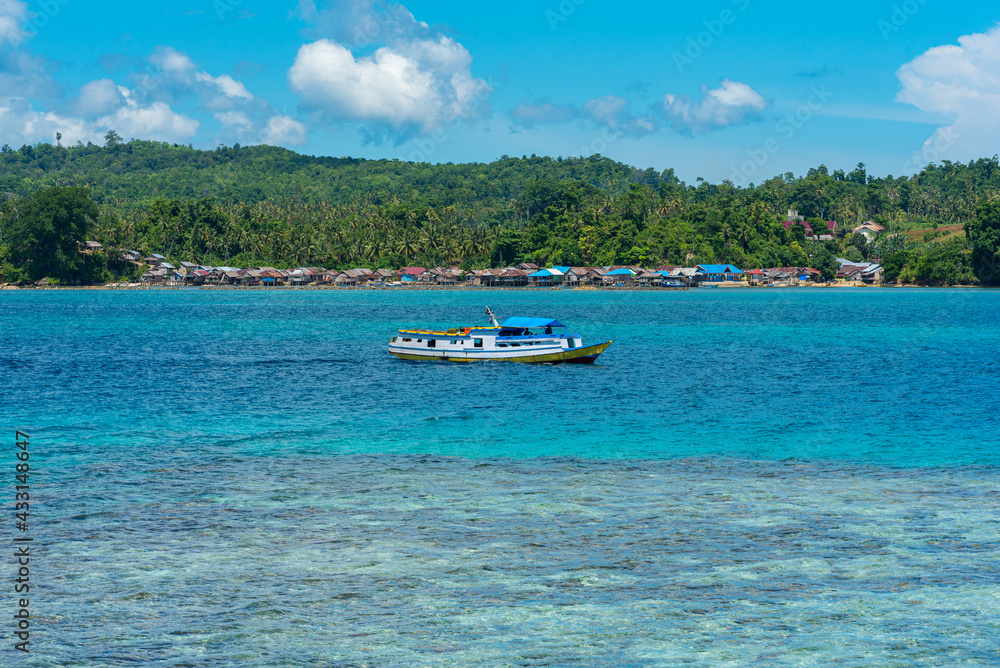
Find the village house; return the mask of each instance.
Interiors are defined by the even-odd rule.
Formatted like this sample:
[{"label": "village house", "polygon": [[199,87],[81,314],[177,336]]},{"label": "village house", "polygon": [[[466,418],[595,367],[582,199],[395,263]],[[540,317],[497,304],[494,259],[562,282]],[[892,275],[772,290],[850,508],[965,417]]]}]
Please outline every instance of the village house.
[{"label": "village house", "polygon": [[584,283],[584,280],[588,273],[588,269],[583,267],[570,267],[564,274],[563,283],[567,285],[578,285]]},{"label": "village house", "polygon": [[691,287],[696,281],[698,273],[698,269],[696,267],[692,268],[686,267],[676,267],[669,272],[669,277],[682,280],[687,287]]},{"label": "village house", "polygon": [[[636,282],[645,286],[656,286],[660,285],[665,277],[664,271],[654,271],[646,270],[636,276]],[[665,274],[669,276],[669,271]]]},{"label": "village house", "polygon": [[501,287],[522,287],[529,284],[528,271],[516,269],[504,269],[501,273],[496,284]]},{"label": "village house", "polygon": [[334,284],[340,286],[354,286],[368,282],[369,276],[373,273],[370,269],[356,268],[342,271],[337,274],[334,280]]},{"label": "village house", "polygon": [[852,229],[852,234],[856,233],[861,234],[870,242],[886,229],[873,221],[868,221]]},{"label": "village house", "polygon": [[541,269],[532,273],[528,274],[528,278],[531,284],[538,286],[547,286],[560,285],[566,273],[555,266],[551,268]]},{"label": "village house", "polygon": [[400,270],[400,278],[401,282],[406,283],[417,282],[420,276],[428,270],[422,267],[405,267]]},{"label": "village house", "polygon": [[705,282],[714,283],[719,282],[742,281],[745,275],[743,271],[733,265],[726,264],[722,265],[697,265],[695,277],[699,282]]},{"label": "village house", "polygon": [[777,285],[786,284],[790,285],[817,279],[822,276],[820,271],[807,267],[779,267],[777,268],[768,268],[763,270],[767,278],[767,283],[771,285]]},{"label": "village house", "polygon": [[377,276],[376,281],[384,283],[397,281],[399,277],[399,273],[389,269],[382,268],[377,270],[374,272]]},{"label": "village house", "polygon": [[488,269],[479,269],[475,270],[472,270],[466,273],[466,280],[469,285],[482,286],[486,277],[489,277],[492,270]]},{"label": "village house", "polygon": [[637,273],[634,269],[627,267],[620,267],[610,269],[602,274],[602,281],[604,285],[622,284],[626,285],[634,283]]},{"label": "village house", "polygon": [[437,267],[424,272],[430,275],[430,279],[425,281],[422,273],[421,280],[425,282],[430,282],[439,285],[454,285],[460,282],[462,278],[462,272],[456,267],[447,268],[441,267]]}]

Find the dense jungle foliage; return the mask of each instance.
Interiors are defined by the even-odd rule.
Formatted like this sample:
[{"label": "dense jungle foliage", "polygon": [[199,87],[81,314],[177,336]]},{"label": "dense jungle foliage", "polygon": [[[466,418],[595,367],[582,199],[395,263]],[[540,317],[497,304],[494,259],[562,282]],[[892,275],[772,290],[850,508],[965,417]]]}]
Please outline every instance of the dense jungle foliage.
[{"label": "dense jungle foliage", "polygon": [[[838,256],[856,261],[881,259],[890,278],[934,285],[995,281],[998,237],[991,226],[1000,222],[992,204],[1000,192],[1000,164],[996,158],[932,165],[913,177],[873,177],[860,162],[851,172],[818,166],[803,176],[787,174],[741,189],[729,182],[684,184],[672,170],[637,169],[598,155],[589,158],[503,157],[489,164],[437,164],[305,156],[275,146],[221,147],[212,152],[149,141],[120,142],[111,132],[106,144],[68,147],[40,144],[0,150],[0,269],[8,282],[45,275],[62,280],[100,280],[135,276],[138,269],[111,252],[86,257],[86,266],[52,267],[53,258],[34,257],[21,248],[26,230],[35,229],[39,198],[50,189],[68,207],[76,192],[92,200],[98,208],[65,228],[67,234],[87,236],[108,248],[160,253],[172,260],[235,266],[324,266],[330,268],[459,265],[465,268],[508,265],[524,261],[579,266],[732,263],[741,267],[812,266],[832,278]],[[837,222],[834,240],[810,241],[804,225],[783,226],[789,209],[796,209],[816,231],[825,232],[828,219]],[[850,230],[869,219],[887,228],[872,243]],[[60,216],[52,214],[46,224],[54,230]]]}]

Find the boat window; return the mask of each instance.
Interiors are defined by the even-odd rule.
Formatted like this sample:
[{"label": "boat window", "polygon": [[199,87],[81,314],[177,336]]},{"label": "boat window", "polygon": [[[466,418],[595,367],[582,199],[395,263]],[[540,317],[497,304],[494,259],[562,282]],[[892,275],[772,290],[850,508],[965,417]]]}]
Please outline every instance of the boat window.
[{"label": "boat window", "polygon": [[458,343],[458,341],[456,340],[452,340],[451,343],[453,345],[457,345]]},{"label": "boat window", "polygon": [[422,341],[422,339],[417,339],[417,343],[421,343]]},{"label": "boat window", "polygon": [[519,343],[512,343],[511,346],[514,347],[519,347],[522,345]]},{"label": "boat window", "polygon": [[496,345],[500,348],[504,348],[508,347],[507,344],[501,343]]},{"label": "boat window", "polygon": [[411,339],[409,338],[405,338],[401,340],[404,342],[411,342]]},{"label": "boat window", "polygon": [[427,347],[430,348],[435,348],[436,346],[436,340],[428,340],[427,343]]},{"label": "boat window", "polygon": [[474,347],[478,348],[482,348],[483,346],[483,341],[480,337],[479,339],[474,339]]},{"label": "boat window", "polygon": [[576,347],[576,340],[572,338],[571,338],[569,339],[568,340],[568,346],[571,350],[572,349]]}]

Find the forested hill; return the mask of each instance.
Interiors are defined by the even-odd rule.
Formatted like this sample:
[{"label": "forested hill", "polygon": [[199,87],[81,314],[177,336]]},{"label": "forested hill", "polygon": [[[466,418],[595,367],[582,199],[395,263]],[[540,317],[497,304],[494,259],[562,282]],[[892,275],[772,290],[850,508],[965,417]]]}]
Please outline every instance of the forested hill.
[{"label": "forested hill", "polygon": [[658,199],[713,207],[720,204],[745,205],[758,200],[777,218],[791,207],[808,217],[822,217],[846,223],[870,218],[884,224],[917,218],[929,223],[965,222],[982,202],[996,198],[1000,190],[1000,164],[996,156],[964,164],[947,161],[929,165],[917,175],[879,176],[868,174],[863,162],[850,171],[820,165],[804,175],[782,174],[746,188],[738,188],[729,182],[684,184],[672,170],[639,169],[598,155],[587,158],[503,157],[491,163],[445,164],[305,156],[276,146],[223,147],[210,151],[152,141],[119,142],[113,138],[105,145],[61,147],[43,143],[14,150],[5,145],[0,152],[0,192],[24,196],[52,186],[88,186],[91,198],[105,209],[121,213],[143,209],[156,198],[179,200],[209,199],[213,202],[327,204],[401,205],[412,210],[452,207],[472,213],[478,223],[521,222],[543,212],[549,202],[533,202],[531,184],[554,181],[589,186],[591,192],[607,199],[623,195],[634,185],[647,186]]},{"label": "forested hill", "polygon": [[[576,266],[732,263],[744,268],[809,266],[835,277],[839,259],[885,261],[887,278],[935,284],[1000,282],[1000,167],[997,157],[962,163],[929,164],[918,175],[874,176],[860,162],[850,171],[818,165],[804,175],[784,174],[741,189],[730,182],[683,184],[671,170],[638,169],[598,155],[587,158],[503,157],[491,163],[441,164],[305,156],[275,146],[221,147],[213,151],[147,141],[119,142],[111,131],[106,145],[65,147],[42,144],[0,150],[0,273],[7,278],[53,276],[64,280],[128,275],[133,269],[108,252],[89,272],[46,269],[48,258],[76,258],[75,243],[93,239],[106,248],[161,253],[171,260],[235,266],[320,266],[332,268],[424,266],[501,267],[523,262]],[[75,231],[62,233],[65,249],[42,248],[38,233],[61,226]],[[875,239],[853,231],[864,221],[877,222]],[[786,217],[790,208],[799,212],[802,224],[791,224]]]},{"label": "forested hill", "polygon": [[362,197],[376,205],[395,199],[417,207],[481,207],[505,209],[523,194],[528,183],[542,179],[583,181],[611,195],[623,194],[634,182],[657,186],[663,177],[673,181],[672,170],[662,175],[652,168],[642,171],[600,156],[583,159],[557,159],[538,157],[512,158],[505,156],[489,164],[436,164],[307,156],[274,146],[221,147],[211,152],[157,142],[134,140],[128,143],[67,147],[40,144],[15,150],[5,147],[0,157],[0,190],[23,196],[51,186],[87,186],[97,204],[145,202],[156,198],[231,201],[253,204],[266,200],[311,203],[319,202],[346,203]]}]

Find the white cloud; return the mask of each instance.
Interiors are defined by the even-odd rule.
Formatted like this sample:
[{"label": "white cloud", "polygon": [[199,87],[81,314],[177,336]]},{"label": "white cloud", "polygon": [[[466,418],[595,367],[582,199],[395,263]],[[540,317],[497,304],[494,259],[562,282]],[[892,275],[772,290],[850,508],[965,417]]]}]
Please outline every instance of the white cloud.
[{"label": "white cloud", "polygon": [[178,51],[172,47],[167,46],[165,47],[158,47],[153,53],[150,59],[152,63],[164,73],[173,74],[182,74],[193,71],[197,68],[194,63],[188,55],[182,52]]},{"label": "white cloud", "polygon": [[229,98],[239,98],[248,101],[253,100],[253,95],[249,93],[244,84],[225,74],[215,77],[205,72],[200,72],[195,77],[196,81],[208,84],[217,88],[224,95]]},{"label": "white cloud", "polygon": [[306,126],[300,122],[286,116],[275,116],[269,119],[267,126],[261,137],[261,141],[266,144],[286,146],[293,145],[298,146],[306,143]]},{"label": "white cloud", "polygon": [[938,112],[954,118],[953,123],[936,131],[923,145],[924,163],[945,158],[962,160],[1000,153],[1000,129],[995,120],[1000,113],[1000,24],[989,31],[960,37],[957,45],[935,46],[902,66],[896,73],[902,87],[896,98],[898,102],[910,104],[926,112]]},{"label": "white cloud", "polygon": [[101,128],[114,129],[126,140],[131,138],[155,140],[169,142],[178,142],[191,140],[197,133],[201,123],[197,120],[175,112],[163,102],[155,102],[147,106],[140,106],[134,103],[130,103],[113,113],[97,120],[95,125]]},{"label": "white cloud", "polygon": [[64,144],[80,141],[95,141],[98,137],[89,124],[80,119],[66,117],[50,112],[39,112],[34,110],[26,99],[0,101],[0,137],[3,143],[15,146],[34,143],[41,140],[55,142],[57,132],[62,133]]},{"label": "white cloud", "polygon": [[763,97],[747,84],[726,79],[719,88],[710,90],[706,86],[702,86],[702,99],[693,101],[687,97],[668,94],[663,98],[662,111],[677,132],[684,134],[698,134],[756,120],[769,104]]},{"label": "white cloud", "polygon": [[[413,131],[430,132],[451,121],[481,117],[489,113],[484,102],[493,89],[486,82],[471,75],[472,56],[461,44],[418,21],[402,5],[375,0],[347,0],[320,12],[311,1],[300,2],[298,12],[301,17],[316,24],[319,33],[328,35],[302,46],[288,74],[290,86],[301,98],[303,108],[316,112],[328,122],[357,122],[365,125],[370,136],[380,135],[386,128],[397,134]],[[376,45],[381,45],[371,53],[367,51]]]},{"label": "white cloud", "polygon": [[253,127],[253,122],[246,113],[239,111],[231,111],[227,112],[221,112],[214,115],[216,119],[225,129],[235,131],[241,135],[251,131]]},{"label": "white cloud", "polygon": [[628,100],[611,94],[588,101],[584,106],[584,111],[598,123],[614,128],[617,127],[619,117],[628,105]]},{"label": "white cloud", "polygon": [[647,135],[656,131],[660,124],[651,116],[637,116],[627,111],[631,103],[625,98],[614,95],[607,95],[588,101],[583,107],[583,112],[597,123],[606,126],[611,129],[635,137]]},{"label": "white cloud", "polygon": [[16,45],[25,39],[24,24],[27,17],[27,5],[19,0],[0,0],[0,44],[7,42]]},{"label": "white cloud", "polygon": [[532,127],[536,124],[547,123],[561,123],[581,119],[588,119],[600,126],[604,126],[619,133],[635,137],[647,135],[658,130],[660,123],[650,115],[638,116],[628,110],[631,103],[628,99],[614,95],[607,95],[587,101],[580,107],[569,105],[556,105],[549,103],[534,105],[521,104],[510,113],[512,117],[519,126]]},{"label": "white cloud", "polygon": [[436,44],[418,43],[405,54],[389,47],[381,47],[372,56],[357,58],[346,47],[326,39],[302,46],[288,76],[292,89],[300,95],[306,107],[320,111],[331,120],[346,120],[389,124],[398,129],[411,125],[430,131],[445,122],[474,113],[478,98],[488,87],[484,81],[472,78],[467,69],[470,58],[464,48],[445,36]]},{"label": "white cloud", "polygon": [[35,110],[28,101],[23,99],[0,101],[0,137],[4,143],[13,145],[34,143],[40,141],[55,142],[57,132],[62,134],[62,144],[67,145],[80,141],[85,142],[103,143],[103,136],[109,129],[114,129],[126,140],[133,138],[175,142],[188,141],[196,135],[200,125],[198,121],[173,111],[168,105],[159,102],[143,107],[131,101],[114,111],[93,121],[82,118]]},{"label": "white cloud", "polygon": [[78,112],[89,116],[99,116],[111,113],[125,103],[125,92],[110,79],[102,79],[89,82],[82,86],[75,105]]},{"label": "white cloud", "polygon": [[307,107],[321,110],[334,119],[387,122],[397,127],[410,123],[422,124],[435,119],[440,111],[440,104],[433,92],[433,78],[430,73],[421,71],[418,64],[388,48],[379,49],[372,57],[356,60],[349,49],[329,40],[323,40],[302,46],[289,73],[291,88],[298,93]]}]

